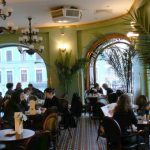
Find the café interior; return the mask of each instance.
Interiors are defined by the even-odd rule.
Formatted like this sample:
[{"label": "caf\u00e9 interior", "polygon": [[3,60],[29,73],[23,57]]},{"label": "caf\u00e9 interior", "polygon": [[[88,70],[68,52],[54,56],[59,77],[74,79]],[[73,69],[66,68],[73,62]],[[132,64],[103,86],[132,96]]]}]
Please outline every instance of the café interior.
[{"label": "caf\u00e9 interior", "polygon": [[[149,14],[150,8],[150,0],[110,0],[59,0],[55,1],[51,0],[0,0],[0,87],[0,150],[100,150],[149,150],[150,132],[150,79],[149,69],[150,67],[150,18]],[[33,57],[36,53],[45,65],[46,74],[45,85],[42,81],[42,69],[32,67],[31,71],[36,71],[36,75],[28,70],[29,65],[24,65],[26,61],[26,55]],[[104,70],[108,65],[100,63],[103,59],[111,68],[106,73]],[[11,70],[9,66],[13,68],[17,66],[20,74]],[[3,92],[1,86],[5,86],[7,92]],[[30,79],[30,76],[35,80],[34,84]],[[19,56],[15,54],[15,51],[19,52]],[[34,62],[40,66],[41,62]],[[113,81],[115,75],[118,79]],[[99,80],[102,75],[104,80]],[[38,88],[43,85],[44,89]],[[9,50],[4,51],[4,47]],[[20,62],[16,61],[21,58]],[[3,66],[3,58],[5,62]],[[11,62],[14,61],[15,65]]]}]

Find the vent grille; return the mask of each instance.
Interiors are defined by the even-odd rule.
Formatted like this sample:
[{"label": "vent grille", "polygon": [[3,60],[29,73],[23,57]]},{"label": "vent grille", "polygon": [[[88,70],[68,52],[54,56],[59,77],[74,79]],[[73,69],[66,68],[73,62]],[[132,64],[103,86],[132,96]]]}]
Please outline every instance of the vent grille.
[{"label": "vent grille", "polygon": [[66,9],[66,16],[76,17],[80,16],[80,11],[79,10],[71,9]]},{"label": "vent grille", "polygon": [[66,23],[76,22],[80,20],[82,15],[82,11],[78,9],[72,8],[54,8],[56,9],[51,9],[50,11],[52,18],[54,22],[64,23],[65,21],[65,23],[68,22]]}]

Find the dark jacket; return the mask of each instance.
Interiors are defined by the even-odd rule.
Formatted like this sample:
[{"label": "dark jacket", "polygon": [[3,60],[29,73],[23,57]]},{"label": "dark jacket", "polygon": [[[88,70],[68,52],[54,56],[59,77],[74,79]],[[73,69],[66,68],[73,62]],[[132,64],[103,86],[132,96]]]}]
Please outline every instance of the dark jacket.
[{"label": "dark jacket", "polygon": [[107,96],[112,93],[113,93],[113,90],[111,88],[107,88],[106,90],[107,92]]},{"label": "dark jacket", "polygon": [[35,95],[40,99],[44,99],[44,93],[38,89],[33,87],[31,94],[31,95]]},{"label": "dark jacket", "polygon": [[78,99],[72,99],[71,106],[71,112],[73,116],[80,117],[82,112],[82,103],[80,99],[81,98],[76,98]]},{"label": "dark jacket", "polygon": [[113,118],[117,121],[120,126],[122,133],[126,133],[128,128],[133,124],[136,125],[137,123],[137,121],[136,116],[135,116],[133,111],[131,110],[130,110],[126,112],[124,111],[119,111],[114,113]]},{"label": "dark jacket", "polygon": [[60,110],[60,106],[59,99],[58,98],[54,96],[52,99],[50,99],[46,98],[44,103],[43,107],[47,108],[51,108],[52,106],[56,106],[58,108],[58,112]]}]

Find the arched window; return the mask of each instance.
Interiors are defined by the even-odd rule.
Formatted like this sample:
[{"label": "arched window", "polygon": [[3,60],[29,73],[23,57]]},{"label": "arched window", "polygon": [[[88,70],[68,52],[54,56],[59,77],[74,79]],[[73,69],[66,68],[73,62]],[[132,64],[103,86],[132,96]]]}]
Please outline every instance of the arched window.
[{"label": "arched window", "polygon": [[[102,84],[106,82],[108,84],[114,88],[114,90],[119,88],[119,89],[123,87],[124,90],[125,88],[125,91],[134,93],[139,94],[139,91],[141,91],[141,85],[142,83],[141,78],[143,75],[143,70],[140,60],[139,62],[138,53],[137,56],[131,59],[127,59],[131,51],[134,50],[132,46],[129,41],[125,35],[117,34],[109,34],[111,35],[107,35],[97,41],[92,45],[87,54],[87,58],[90,59],[90,60],[87,71],[86,85],[87,89],[94,86],[94,84],[98,82],[100,84]],[[121,83],[119,78],[117,77],[115,72],[111,65],[108,62],[101,58],[101,56],[105,56],[106,52],[110,51],[113,49],[114,52],[121,52],[124,57],[124,60],[131,60],[132,62],[131,68],[124,68],[129,70],[124,72],[127,74],[125,75],[127,76],[125,77],[130,76],[129,80],[123,80],[127,83],[123,84],[127,86],[124,88]],[[121,64],[124,64],[124,61],[123,63],[121,59]],[[107,74],[104,73],[105,71],[106,70],[107,70]],[[108,79],[107,75],[111,78]],[[103,78],[102,81],[100,81],[101,79],[99,78]],[[133,54],[134,56],[134,51]],[[119,67],[119,62],[118,65]],[[104,77],[99,77],[102,76]]]},{"label": "arched window", "polygon": [[[4,97],[4,95],[7,89],[6,90],[6,85],[8,82],[12,82],[14,85],[14,89],[18,82],[21,82],[22,84],[22,88],[23,88],[27,87],[29,83],[32,83],[34,86],[42,91],[47,87],[47,76],[46,63],[45,65],[43,58],[37,53],[32,54],[34,55],[30,55],[25,52],[21,54],[18,50],[18,47],[16,46],[6,45],[0,48],[0,93],[1,91]],[[25,48],[23,47],[22,47],[23,49]]]}]

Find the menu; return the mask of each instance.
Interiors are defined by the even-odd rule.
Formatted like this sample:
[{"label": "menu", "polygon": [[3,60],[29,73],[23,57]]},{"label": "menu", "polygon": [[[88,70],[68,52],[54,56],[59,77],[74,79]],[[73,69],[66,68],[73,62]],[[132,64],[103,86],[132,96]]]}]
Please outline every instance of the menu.
[{"label": "menu", "polygon": [[101,107],[102,110],[105,116],[112,117],[113,116],[114,108],[115,108],[117,104],[116,103],[113,103],[109,104],[105,106]]}]

